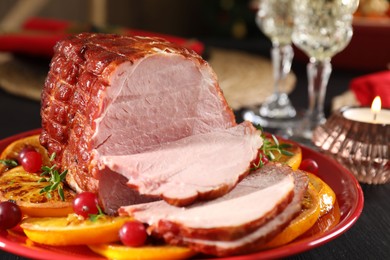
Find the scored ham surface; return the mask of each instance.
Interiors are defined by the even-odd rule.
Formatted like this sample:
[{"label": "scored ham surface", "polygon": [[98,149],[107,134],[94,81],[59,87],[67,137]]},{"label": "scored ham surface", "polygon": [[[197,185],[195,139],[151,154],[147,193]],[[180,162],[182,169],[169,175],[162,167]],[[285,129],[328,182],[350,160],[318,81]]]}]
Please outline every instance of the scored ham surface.
[{"label": "scored ham surface", "polygon": [[119,210],[121,215],[129,215],[140,221],[148,224],[151,232],[155,235],[163,238],[170,244],[186,245],[200,252],[221,256],[233,254],[245,253],[257,250],[285,227],[299,212],[301,208],[301,202],[308,183],[306,174],[299,171],[293,172],[290,167],[284,165],[270,163],[246,177],[229,193],[217,199],[206,202],[199,202],[187,207],[175,207],[163,201],[159,201],[123,207]]},{"label": "scored ham surface", "polygon": [[179,140],[185,137],[229,128],[236,125],[234,115],[226,102],[217,81],[216,75],[207,63],[196,53],[158,38],[134,37],[104,34],[95,34],[83,33],[62,41],[57,44],[42,94],[41,116],[42,120],[42,132],[40,140],[50,153],[56,152],[55,162],[60,169],[68,169],[67,182],[79,192],[84,190],[96,192],[99,185],[98,172],[99,156],[111,156],[141,153],[157,148],[162,144]]},{"label": "scored ham surface", "polygon": [[[212,199],[220,196],[231,190],[250,170],[250,162],[255,159],[262,144],[258,131],[249,122],[245,122],[229,129],[222,129],[207,133],[194,135],[162,145],[157,149],[131,155],[107,156],[100,156],[100,161],[103,168],[108,167],[111,171],[119,173],[126,177],[128,186],[135,188],[140,194],[163,198],[171,204],[180,206],[187,205],[198,199]],[[102,182],[100,186],[112,184]],[[110,172],[104,172],[101,174],[110,174]],[[101,194],[100,197],[107,197]],[[107,207],[111,204],[107,202]]]}]

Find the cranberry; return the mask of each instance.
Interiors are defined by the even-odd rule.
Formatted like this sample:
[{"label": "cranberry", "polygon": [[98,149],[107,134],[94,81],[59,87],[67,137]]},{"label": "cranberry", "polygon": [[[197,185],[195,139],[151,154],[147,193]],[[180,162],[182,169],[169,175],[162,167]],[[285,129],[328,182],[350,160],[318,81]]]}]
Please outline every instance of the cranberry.
[{"label": "cranberry", "polygon": [[84,217],[84,218],[88,218],[90,214],[97,214],[99,213],[98,204],[98,198],[96,194],[91,192],[83,192],[79,194],[78,194],[74,200],[73,203],[73,209],[75,213]]},{"label": "cranberry", "polygon": [[299,169],[302,170],[315,174],[317,174],[319,169],[319,167],[316,161],[312,159],[303,159],[301,163]]},{"label": "cranberry", "polygon": [[0,230],[2,230],[9,229],[14,227],[20,222],[22,218],[22,214],[20,209],[19,206],[12,202],[8,201],[5,201],[0,203]]},{"label": "cranberry", "polygon": [[32,151],[26,151],[21,161],[21,164],[26,171],[31,173],[35,173],[39,172],[42,166],[42,155],[38,152],[34,150]]},{"label": "cranberry", "polygon": [[141,222],[135,221],[129,221],[131,222],[127,222],[120,228],[119,232],[119,236],[122,243],[127,246],[136,247],[144,245],[147,238],[147,234],[145,226]]}]

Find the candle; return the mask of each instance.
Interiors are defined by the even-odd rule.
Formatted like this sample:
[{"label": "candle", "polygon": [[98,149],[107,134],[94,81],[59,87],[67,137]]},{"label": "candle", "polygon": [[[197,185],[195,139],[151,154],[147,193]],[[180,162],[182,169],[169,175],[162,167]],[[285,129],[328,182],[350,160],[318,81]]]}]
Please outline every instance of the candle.
[{"label": "candle", "polygon": [[374,122],[376,121],[378,113],[381,111],[381,100],[379,96],[376,96],[373,101],[372,103],[371,110],[373,113],[373,118]]},{"label": "candle", "polygon": [[347,119],[366,123],[379,124],[385,124],[390,125],[390,110],[388,109],[381,109],[381,101],[379,96],[377,96],[372,103],[372,104],[371,108],[361,107],[352,108],[348,109],[343,112],[343,116]]}]

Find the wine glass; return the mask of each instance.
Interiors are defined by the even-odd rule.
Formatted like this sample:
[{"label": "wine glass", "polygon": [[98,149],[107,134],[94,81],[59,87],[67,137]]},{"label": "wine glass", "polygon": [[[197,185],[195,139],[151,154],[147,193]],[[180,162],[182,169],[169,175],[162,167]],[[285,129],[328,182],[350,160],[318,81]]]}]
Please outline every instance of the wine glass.
[{"label": "wine glass", "polygon": [[332,71],[331,58],[336,54],[344,49],[349,43],[353,34],[352,27],[353,14],[359,5],[359,0],[294,0],[294,27],[292,35],[292,40],[294,44],[309,56],[310,60],[307,66],[309,102],[309,106],[302,119],[297,126],[293,128],[292,134],[291,138],[311,140],[312,132],[316,126],[325,122],[324,107],[324,102],[328,81]]},{"label": "wine glass", "polygon": [[248,112],[244,113],[244,118],[265,127],[280,128],[286,124],[286,119],[293,119],[296,115],[296,110],[292,105],[288,96],[282,89],[283,84],[291,69],[291,65],[294,54],[291,44],[292,44],[291,38],[293,27],[293,1],[289,0],[261,0],[258,6],[259,8],[256,17],[256,22],[261,31],[270,38],[272,43],[271,56],[273,68],[274,88],[273,94],[265,100],[260,107],[258,112],[259,116],[255,116],[253,112]]}]

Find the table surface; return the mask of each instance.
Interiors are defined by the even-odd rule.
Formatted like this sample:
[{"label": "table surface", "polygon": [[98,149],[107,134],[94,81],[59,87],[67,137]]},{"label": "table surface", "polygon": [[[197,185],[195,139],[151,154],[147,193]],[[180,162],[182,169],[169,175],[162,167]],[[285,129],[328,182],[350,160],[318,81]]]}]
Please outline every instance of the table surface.
[{"label": "table surface", "polygon": [[[300,254],[292,256],[286,259],[390,259],[390,205],[388,197],[390,194],[390,183],[381,185],[361,185],[364,193],[365,204],[361,216],[351,229],[336,239],[322,246]],[[0,111],[2,111],[0,126],[0,139],[22,132],[40,127],[40,103],[11,95],[0,90]],[[333,97],[342,93],[347,90],[350,80],[357,76],[365,74],[367,72],[351,71],[334,68],[328,86],[325,107],[327,114],[329,114],[331,101]],[[224,41],[212,39],[205,39],[206,44],[218,47],[232,48],[249,51],[257,55],[261,55],[269,57],[269,43],[255,40],[243,42],[237,41]],[[289,95],[296,108],[303,109],[307,106],[306,65],[295,61],[292,69],[298,78],[295,90]],[[14,260],[17,259],[26,259],[0,250],[0,259]],[[236,111],[237,115],[240,116],[240,111]]]}]

